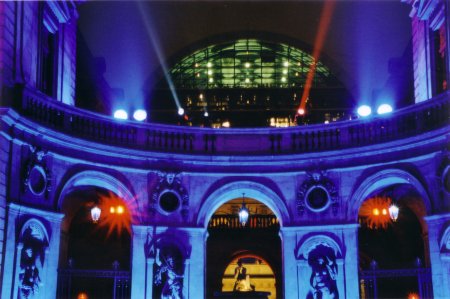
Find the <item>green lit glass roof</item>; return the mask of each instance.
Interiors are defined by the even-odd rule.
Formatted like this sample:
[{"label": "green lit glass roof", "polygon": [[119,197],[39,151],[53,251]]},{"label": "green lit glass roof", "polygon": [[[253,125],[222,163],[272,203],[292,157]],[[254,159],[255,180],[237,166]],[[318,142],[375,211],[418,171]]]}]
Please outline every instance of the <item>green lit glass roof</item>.
[{"label": "green lit glass roof", "polygon": [[[200,89],[231,88],[276,88],[303,87],[309,70],[314,61],[311,55],[297,48],[281,43],[274,43],[253,39],[240,39],[233,42],[212,45],[197,51],[183,58],[173,66],[170,72],[173,82],[177,88]],[[316,64],[316,71],[313,81],[313,87],[325,87],[336,82],[335,78],[330,73],[329,69],[319,61]]]}]

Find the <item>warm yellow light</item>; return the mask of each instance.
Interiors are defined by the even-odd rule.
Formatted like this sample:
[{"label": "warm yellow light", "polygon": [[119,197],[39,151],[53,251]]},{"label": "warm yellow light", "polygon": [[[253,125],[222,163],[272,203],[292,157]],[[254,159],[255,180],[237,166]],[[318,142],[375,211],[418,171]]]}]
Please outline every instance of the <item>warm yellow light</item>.
[{"label": "warm yellow light", "polygon": [[246,68],[249,68],[250,67],[250,63],[248,62],[246,62],[245,65]]},{"label": "warm yellow light", "polygon": [[409,293],[408,295],[408,299],[419,299],[419,295],[416,293]]},{"label": "warm yellow light", "polygon": [[245,83],[249,83],[250,81],[249,77],[248,79],[247,77],[245,80]]},{"label": "warm yellow light", "polygon": [[209,82],[212,83],[214,81],[213,78],[209,78]]},{"label": "warm yellow light", "polygon": [[212,67],[212,63],[210,62],[208,62],[207,65],[208,68],[211,68]]},{"label": "warm yellow light", "polygon": [[283,71],[283,74],[287,74],[288,72],[288,70],[287,69],[283,69],[282,73]]},{"label": "warm yellow light", "polygon": [[110,213],[113,214],[115,213],[115,208],[114,207],[110,207]]},{"label": "warm yellow light", "polygon": [[122,206],[118,206],[117,209],[117,213],[119,214],[123,214],[124,212],[124,207]]},{"label": "warm yellow light", "polygon": [[388,209],[391,202],[390,198],[380,197],[374,197],[365,201],[361,206],[360,210],[359,215],[364,223],[370,228],[385,228],[391,223],[391,219],[389,215],[389,211]]},{"label": "warm yellow light", "polygon": [[82,292],[83,293],[79,293],[77,296],[77,299],[88,299],[88,297],[86,293]]},{"label": "warm yellow light", "polygon": [[204,98],[202,97],[204,97],[202,93],[200,93],[199,98],[202,99]]},{"label": "warm yellow light", "polygon": [[208,75],[212,75],[213,71],[212,70],[208,70],[207,74],[208,72]]},{"label": "warm yellow light", "polygon": [[285,61],[283,65],[285,66],[283,67],[288,67],[289,66],[289,62],[287,61]]},{"label": "warm yellow light", "polygon": [[286,82],[286,77],[282,77],[281,80],[282,82]]}]

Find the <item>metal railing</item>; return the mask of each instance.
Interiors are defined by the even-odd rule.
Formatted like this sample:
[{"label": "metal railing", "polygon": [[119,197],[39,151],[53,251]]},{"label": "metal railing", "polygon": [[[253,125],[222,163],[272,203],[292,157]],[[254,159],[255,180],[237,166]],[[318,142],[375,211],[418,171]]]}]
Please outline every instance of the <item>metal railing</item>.
[{"label": "metal railing", "polygon": [[58,102],[37,91],[23,88],[19,93],[22,98],[21,113],[29,119],[53,130],[84,139],[99,143],[136,149],[163,152],[208,155],[267,155],[294,154],[336,150],[386,142],[409,137],[448,126],[450,110],[450,92],[444,93],[433,99],[398,110],[389,115],[370,118],[315,125],[286,128],[224,129],[201,128],[117,120]]},{"label": "metal railing", "polygon": [[398,278],[411,278],[416,281],[417,287],[418,298],[425,299],[429,299],[433,298],[431,270],[430,268],[421,267],[419,259],[419,262],[415,268],[397,269],[377,269],[376,263],[373,263],[370,270],[364,270],[360,272],[360,280],[361,298],[366,299],[375,299],[379,298],[379,286],[382,279],[389,279],[391,284],[398,287]]},{"label": "metal railing", "polygon": [[[111,298],[116,299],[126,299],[131,297],[131,275],[129,271],[122,271],[117,269],[107,270],[109,269],[93,270],[77,269],[67,268],[67,269],[58,269],[58,283],[57,298],[63,299],[65,298],[69,299],[77,296],[80,290],[77,287],[77,279],[89,279],[91,283],[95,283],[95,287],[102,287],[111,288],[109,291]],[[78,285],[78,287],[82,286],[82,292],[88,292],[86,289],[86,283],[82,283]],[[104,283],[106,279],[108,283]]]}]

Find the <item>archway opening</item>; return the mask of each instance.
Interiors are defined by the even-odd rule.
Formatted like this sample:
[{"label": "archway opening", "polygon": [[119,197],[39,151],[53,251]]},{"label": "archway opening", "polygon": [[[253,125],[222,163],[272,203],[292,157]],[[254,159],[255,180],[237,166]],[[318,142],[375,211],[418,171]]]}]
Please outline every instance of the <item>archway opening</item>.
[{"label": "archway opening", "polygon": [[[431,282],[427,267],[428,263],[427,242],[427,229],[423,217],[426,213],[426,208],[419,194],[410,184],[396,184],[375,192],[368,197],[362,204],[359,210],[358,218],[361,226],[358,235],[360,282],[361,282],[361,298],[370,298],[376,296],[383,298],[405,298],[415,294],[422,298],[427,297],[427,284]],[[389,214],[389,208],[393,205],[397,206],[399,211],[397,220]]]},{"label": "archway opening", "polygon": [[[59,298],[74,298],[80,294],[84,294],[91,298],[113,297],[117,291],[129,293],[131,254],[131,234],[132,212],[123,199],[110,191],[102,188],[86,186],[75,189],[66,195],[62,204],[61,209],[65,216],[62,225],[62,232],[58,294]],[[99,219],[95,219],[92,214],[93,208],[98,208],[100,212]],[[119,283],[116,281],[119,276]]]},{"label": "archway opening", "polygon": [[[270,298],[276,298],[282,296],[281,241],[279,235],[280,221],[269,207],[254,198],[242,197],[232,199],[220,206],[214,213],[210,219],[208,225],[207,256],[207,298],[211,298],[218,293],[225,294],[229,292],[270,292]],[[239,279],[233,275],[239,260],[246,269],[246,274]],[[250,214],[247,221],[244,225],[239,218],[239,212],[244,204]],[[249,275],[247,288],[235,287],[237,280],[246,279],[245,275]],[[246,284],[242,281],[242,285]]]}]

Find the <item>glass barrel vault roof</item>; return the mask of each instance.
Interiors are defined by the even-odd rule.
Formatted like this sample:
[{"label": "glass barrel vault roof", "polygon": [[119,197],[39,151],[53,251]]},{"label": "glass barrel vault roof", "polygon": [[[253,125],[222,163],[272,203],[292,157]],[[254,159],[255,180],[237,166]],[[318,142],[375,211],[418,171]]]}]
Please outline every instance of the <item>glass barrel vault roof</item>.
[{"label": "glass barrel vault roof", "polygon": [[183,58],[171,68],[170,73],[174,84],[177,88],[198,89],[233,88],[281,88],[298,87],[302,88],[305,83],[310,67],[316,63],[316,70],[313,82],[313,87],[325,87],[335,84],[336,80],[330,73],[329,69],[320,61],[315,62],[312,56],[304,51],[286,44],[268,42],[255,39],[240,39],[232,42],[212,45],[197,51]]}]

